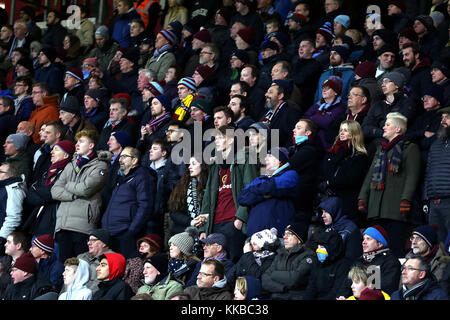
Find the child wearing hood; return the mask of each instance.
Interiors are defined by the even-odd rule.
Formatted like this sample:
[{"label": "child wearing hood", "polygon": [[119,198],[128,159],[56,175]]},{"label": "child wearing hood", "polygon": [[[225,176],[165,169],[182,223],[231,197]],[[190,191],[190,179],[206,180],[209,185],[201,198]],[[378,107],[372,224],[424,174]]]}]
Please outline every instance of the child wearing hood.
[{"label": "child wearing hood", "polygon": [[64,264],[65,268],[63,273],[64,285],[66,286],[67,290],[61,294],[58,298],[58,300],[92,300],[92,291],[85,285],[89,280],[89,266],[87,262],[83,260],[74,257],[66,260]]}]

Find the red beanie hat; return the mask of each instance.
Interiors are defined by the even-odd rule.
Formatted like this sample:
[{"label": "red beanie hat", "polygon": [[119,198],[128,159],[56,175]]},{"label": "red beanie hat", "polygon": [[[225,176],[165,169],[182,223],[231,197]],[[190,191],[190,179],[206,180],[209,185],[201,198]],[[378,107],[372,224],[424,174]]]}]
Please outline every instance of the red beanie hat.
[{"label": "red beanie hat", "polygon": [[372,289],[368,287],[361,291],[360,295],[359,300],[385,300],[384,296],[380,290],[378,290]]},{"label": "red beanie hat", "polygon": [[141,238],[137,241],[137,242],[138,249],[141,243],[142,242],[146,242],[154,249],[158,252],[161,252],[161,249],[163,245],[163,239],[157,234],[147,234],[147,235]]},{"label": "red beanie hat", "polygon": [[355,74],[362,78],[374,78],[376,74],[376,65],[372,62],[369,61],[365,61],[361,63],[355,68]]},{"label": "red beanie hat", "polygon": [[244,28],[239,30],[237,33],[245,42],[249,44],[253,44],[255,37],[256,32],[254,28],[251,26]]},{"label": "red beanie hat", "polygon": [[211,36],[208,30],[207,29],[203,29],[194,34],[193,38],[197,39],[206,43],[212,42],[211,41]]},{"label": "red beanie hat", "polygon": [[126,93],[118,93],[113,96],[113,99],[122,98],[126,99],[128,103],[128,109],[131,105],[131,98],[130,94]]},{"label": "red beanie hat", "polygon": [[34,239],[33,244],[34,245],[38,247],[42,250],[46,252],[48,254],[52,254],[54,249],[54,241],[53,237],[49,234],[44,234],[46,235],[42,235]]},{"label": "red beanie hat", "polygon": [[60,149],[71,157],[72,157],[75,151],[75,145],[72,141],[66,140],[62,140],[64,141],[61,141],[56,144]]},{"label": "red beanie hat", "polygon": [[28,252],[21,255],[16,261],[12,267],[12,268],[16,268],[29,273],[33,274],[37,273],[36,262],[34,258],[30,252]]},{"label": "red beanie hat", "polygon": [[197,71],[203,79],[207,79],[214,76],[215,74],[215,70],[210,67],[206,65],[201,65],[197,67],[195,71]]}]

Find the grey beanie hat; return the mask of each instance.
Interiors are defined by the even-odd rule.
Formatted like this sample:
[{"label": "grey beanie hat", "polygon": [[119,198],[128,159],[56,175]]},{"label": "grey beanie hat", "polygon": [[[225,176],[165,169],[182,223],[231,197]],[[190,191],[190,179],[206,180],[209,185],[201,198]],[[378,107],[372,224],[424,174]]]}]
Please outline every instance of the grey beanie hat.
[{"label": "grey beanie hat", "polygon": [[110,38],[109,30],[106,26],[102,25],[98,27],[95,32],[96,35],[100,35],[108,39]]},{"label": "grey beanie hat", "polygon": [[188,256],[192,255],[193,245],[194,247],[195,238],[198,233],[197,229],[192,227],[188,227],[185,232],[180,233],[176,234],[169,239],[168,244],[173,244],[183,253]]},{"label": "grey beanie hat", "polygon": [[404,86],[406,81],[404,76],[402,73],[393,71],[394,72],[390,72],[384,75],[383,78],[387,78],[393,82],[399,89],[402,89]]},{"label": "grey beanie hat", "polygon": [[14,145],[17,148],[15,149],[21,150],[25,149],[26,146],[30,138],[24,133],[14,133],[16,134],[11,134],[6,138],[10,140],[11,140]]}]

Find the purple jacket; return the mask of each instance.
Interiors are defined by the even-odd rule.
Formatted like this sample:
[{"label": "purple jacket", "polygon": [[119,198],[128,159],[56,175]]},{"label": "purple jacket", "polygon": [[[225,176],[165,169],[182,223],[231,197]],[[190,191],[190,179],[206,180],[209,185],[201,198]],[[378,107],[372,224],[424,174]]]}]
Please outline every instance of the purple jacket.
[{"label": "purple jacket", "polygon": [[325,110],[319,111],[321,104],[316,104],[312,106],[307,110],[303,116],[303,118],[308,119],[314,122],[318,127],[317,137],[316,141],[318,142],[318,150],[321,152],[325,152],[331,147],[330,143],[326,141],[325,136],[326,130],[328,127],[338,116],[346,111],[346,104],[342,103],[340,99],[337,99],[334,104],[330,106]]}]

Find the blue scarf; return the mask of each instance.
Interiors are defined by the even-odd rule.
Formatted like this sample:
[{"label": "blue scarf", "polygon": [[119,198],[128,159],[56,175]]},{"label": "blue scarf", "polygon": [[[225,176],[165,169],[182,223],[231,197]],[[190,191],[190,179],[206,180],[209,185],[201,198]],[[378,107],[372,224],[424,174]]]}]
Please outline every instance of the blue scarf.
[{"label": "blue scarf", "polygon": [[172,46],[169,44],[167,44],[163,46],[159,49],[155,49],[154,54],[153,52],[153,57],[155,57],[155,58],[159,56],[163,53],[172,49]]},{"label": "blue scarf", "polygon": [[338,98],[333,101],[329,103],[323,103],[319,106],[318,111],[324,113],[332,106],[341,102],[341,97],[339,96]]}]

